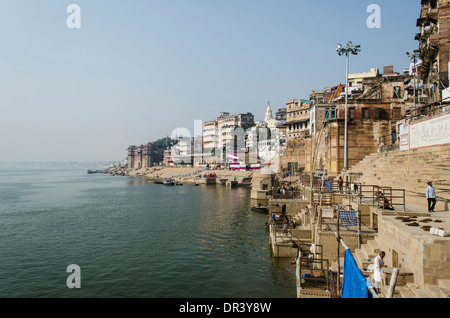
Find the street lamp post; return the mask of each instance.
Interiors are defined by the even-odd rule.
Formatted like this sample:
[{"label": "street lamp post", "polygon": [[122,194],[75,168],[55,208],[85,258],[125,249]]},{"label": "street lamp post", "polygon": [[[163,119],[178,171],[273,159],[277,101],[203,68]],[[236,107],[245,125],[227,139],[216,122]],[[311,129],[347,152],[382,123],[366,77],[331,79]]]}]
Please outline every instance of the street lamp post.
[{"label": "street lamp post", "polygon": [[354,45],[350,40],[345,48],[341,44],[337,44],[336,50],[339,56],[346,55],[346,82],[345,105],[345,126],[344,149],[344,170],[347,170],[348,166],[347,150],[348,136],[348,90],[349,92],[348,85],[349,63],[349,54],[357,55],[360,51],[360,45]]}]

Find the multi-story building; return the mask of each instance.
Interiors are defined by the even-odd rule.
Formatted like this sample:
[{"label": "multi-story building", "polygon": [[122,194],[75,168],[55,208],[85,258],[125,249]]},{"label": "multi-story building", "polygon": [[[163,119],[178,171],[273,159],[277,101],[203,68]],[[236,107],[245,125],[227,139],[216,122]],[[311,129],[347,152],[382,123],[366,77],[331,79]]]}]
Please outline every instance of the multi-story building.
[{"label": "multi-story building", "polygon": [[[363,80],[369,78],[375,78],[380,76],[379,69],[377,68],[371,68],[369,72],[353,73],[348,75],[348,79],[349,87],[348,91],[349,95],[359,95],[363,90]],[[345,85],[342,85],[341,99],[345,99]],[[383,73],[386,74],[386,72]]]},{"label": "multi-story building", "polygon": [[164,151],[167,145],[163,143],[159,143],[155,141],[146,144],[135,146],[137,145],[131,145],[128,149],[128,153],[127,164],[129,169],[134,169],[149,168],[158,165],[162,163],[164,159]]},{"label": "multi-story building", "polygon": [[254,117],[251,113],[231,115],[227,112],[223,112],[214,120],[208,121],[204,123],[203,128],[203,132],[204,148],[206,149],[221,148],[235,138],[233,134],[235,129],[240,127],[244,127],[245,129],[254,125]]},{"label": "multi-story building", "polygon": [[275,114],[275,119],[280,122],[286,121],[287,119],[287,109],[285,108],[280,108]]},{"label": "multi-story building", "polygon": [[287,107],[286,116],[286,135],[288,143],[292,139],[301,138],[309,129],[310,120],[309,109],[309,102],[306,100],[291,100],[286,103]]},{"label": "multi-story building", "polygon": [[243,114],[229,115],[229,113],[222,113],[217,119],[218,124],[219,140],[219,145],[223,147],[228,146],[234,143],[234,130],[237,128],[243,128],[245,132],[245,130],[250,127],[254,125],[254,118],[253,114],[249,113]]},{"label": "multi-story building", "polygon": [[420,28],[419,32],[415,38],[419,43],[420,57],[422,63],[419,69],[420,77],[423,81],[424,94],[429,97],[428,103],[436,102],[441,100],[443,91],[449,88],[449,72],[450,30],[450,26],[449,22],[450,14],[450,2],[446,0],[421,0],[422,5],[420,15],[416,25]]},{"label": "multi-story building", "polygon": [[[283,126],[280,127],[280,143],[282,146],[280,150],[280,167],[285,171],[289,171],[289,173],[294,174],[298,172],[301,168],[305,166],[305,139],[309,134],[310,121],[309,108],[309,102],[306,100],[296,99],[294,100],[290,100],[286,102],[286,120]],[[321,93],[321,95],[321,101],[323,98]]]},{"label": "multi-story building", "polygon": [[[406,111],[413,106],[413,96],[409,93],[413,76],[394,73],[391,68],[385,68],[386,72],[383,76],[363,78],[361,93],[352,95],[348,102],[347,170],[370,153],[376,152],[385,139],[395,143],[398,140],[392,140],[392,133],[397,131],[397,122],[403,118]],[[344,167],[345,131],[345,103],[340,99],[337,103],[323,103],[311,108],[311,136],[305,144],[305,170],[309,172],[311,161],[311,144],[313,144],[314,171],[319,170],[327,170],[329,176],[335,176],[341,172]]]},{"label": "multi-story building", "polygon": [[211,121],[205,122],[203,126],[203,147],[206,149],[211,149],[218,148],[219,146],[219,137],[218,122],[217,120],[213,120]]}]

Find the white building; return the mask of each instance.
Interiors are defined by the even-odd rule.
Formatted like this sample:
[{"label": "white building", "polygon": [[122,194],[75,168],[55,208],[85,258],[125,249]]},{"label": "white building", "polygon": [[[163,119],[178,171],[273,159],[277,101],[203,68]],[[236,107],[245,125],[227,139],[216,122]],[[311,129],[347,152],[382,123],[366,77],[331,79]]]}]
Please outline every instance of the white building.
[{"label": "white building", "polygon": [[[238,128],[254,125],[254,117],[251,113],[231,115],[227,112],[223,112],[214,120],[205,122],[203,126],[203,136],[205,152],[210,153],[215,148],[215,157],[219,157],[218,152],[222,153],[222,158],[224,158],[223,147],[230,147],[234,145],[235,129]],[[245,147],[245,141],[243,141],[243,147]],[[229,150],[233,152],[234,148]]]}]

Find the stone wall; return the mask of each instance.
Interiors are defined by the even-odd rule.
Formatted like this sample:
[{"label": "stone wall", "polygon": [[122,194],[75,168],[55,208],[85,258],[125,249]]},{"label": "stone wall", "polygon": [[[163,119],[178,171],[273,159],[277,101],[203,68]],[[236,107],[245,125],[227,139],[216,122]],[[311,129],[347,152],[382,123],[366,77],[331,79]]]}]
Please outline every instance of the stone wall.
[{"label": "stone wall", "polygon": [[378,219],[379,227],[379,232],[378,239],[381,249],[386,252],[385,263],[390,267],[398,267],[401,272],[412,272],[414,275],[414,282],[423,288],[425,284],[431,284],[436,285],[438,280],[450,277],[450,238],[435,237],[427,233],[419,228],[415,229],[407,226],[398,221],[392,216],[388,217],[384,216]]},{"label": "stone wall", "polygon": [[[345,249],[338,241],[336,236],[333,232],[327,231],[322,232],[318,232],[317,237],[316,245],[322,245],[323,253],[322,259],[329,259],[331,263],[337,261],[338,251],[338,245],[340,257],[344,257],[345,253]],[[358,247],[358,234],[349,232],[346,233],[342,231],[339,234],[341,238],[350,249],[352,252]],[[365,243],[370,239],[374,238],[374,234],[361,234],[361,244]]]},{"label": "stone wall", "polygon": [[[379,141],[380,137],[390,134],[393,128],[391,122],[387,120],[349,120],[348,125],[348,139],[347,144],[348,164],[348,168],[350,168],[362,160],[368,155],[378,151]],[[340,174],[344,166],[345,132],[345,122],[342,120],[331,121],[323,133],[317,154],[317,161],[315,169],[327,169],[328,176],[334,177]],[[306,171],[309,171],[310,153],[310,144],[307,142],[305,146],[306,167]]]}]

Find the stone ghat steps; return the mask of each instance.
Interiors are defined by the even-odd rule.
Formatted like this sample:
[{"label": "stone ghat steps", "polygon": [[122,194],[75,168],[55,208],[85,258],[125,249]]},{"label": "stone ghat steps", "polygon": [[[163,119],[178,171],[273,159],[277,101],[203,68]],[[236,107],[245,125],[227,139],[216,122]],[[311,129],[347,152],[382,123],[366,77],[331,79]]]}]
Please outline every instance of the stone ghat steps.
[{"label": "stone ghat steps", "polygon": [[[415,283],[413,273],[409,272],[407,268],[401,268],[397,279],[397,283],[395,287],[394,298],[450,298],[450,279],[442,279],[438,280],[436,285],[432,285],[426,284],[422,287]],[[367,243],[362,245],[360,249],[355,249],[354,256],[357,263],[364,275],[368,278],[372,272],[366,270],[370,264],[373,264],[373,259],[380,251],[380,245],[378,242],[376,237],[375,239],[367,241]],[[380,297],[386,297],[389,287],[391,277],[392,269],[389,272],[389,266],[383,270],[385,277],[384,285],[382,288]]]},{"label": "stone ghat steps", "polygon": [[366,162],[360,163],[356,166],[352,167],[349,171],[364,172],[373,171],[373,169],[381,168],[386,167],[388,164],[392,172],[402,173],[406,175],[417,172],[421,174],[435,173],[439,174],[443,173],[448,175],[450,172],[450,167],[442,163],[443,160],[450,161],[450,159],[442,159],[435,161],[425,162],[417,159],[410,163],[404,162],[396,163],[398,162],[380,161],[373,163],[368,163]]},{"label": "stone ghat steps", "polygon": [[438,281],[438,285],[433,285],[425,284],[424,288],[420,288],[417,284],[413,283],[408,283],[405,285],[396,287],[396,290],[401,298],[450,298],[450,279],[441,279]]},{"label": "stone ghat steps", "polygon": [[420,173],[418,174],[428,176],[424,179],[429,179],[428,174],[434,174],[439,175],[443,174],[448,176],[450,173],[450,168],[446,163],[450,161],[448,156],[444,158],[438,158],[431,160],[425,161],[418,158],[412,158],[408,161],[402,161],[376,160],[376,162],[370,162],[365,159],[350,169],[350,171],[355,172],[367,173],[372,172],[379,172],[379,169],[384,168],[388,168],[387,171],[398,174],[400,173],[407,176],[413,173]]},{"label": "stone ghat steps", "polygon": [[[369,176],[365,177],[361,183],[364,185],[378,185],[381,187],[392,187],[392,189],[403,189],[408,192],[414,195],[421,195],[425,196],[426,189],[427,185],[427,180],[414,177],[415,176],[407,177],[402,177],[384,176]],[[437,196],[448,196],[450,189],[450,182],[442,179],[430,178],[428,180],[432,180],[434,188],[435,187]]]},{"label": "stone ghat steps", "polygon": [[[450,298],[450,279],[442,279],[438,281],[438,285],[430,285],[428,284],[421,288],[414,282],[414,275],[410,272],[404,269],[400,269],[393,297],[396,298]],[[376,238],[375,239],[367,241],[367,243],[362,245],[360,249],[355,249],[354,253],[353,253],[355,260],[365,277],[369,278],[372,272],[367,270],[369,265],[373,264],[374,258],[379,254],[381,250]],[[391,274],[385,271],[386,281],[386,285],[382,286],[380,297],[386,297],[388,291]],[[343,264],[344,258],[341,259],[341,264]]]},{"label": "stone ghat steps", "polygon": [[426,162],[416,158],[410,160],[413,162],[402,161],[404,162],[387,161],[365,162],[359,162],[356,166],[352,167],[351,171],[363,171],[364,168],[378,168],[386,166],[387,164],[393,167],[400,168],[402,173],[403,172],[407,173],[412,172],[439,172],[450,173],[450,167],[442,162],[445,161],[450,161],[450,159],[445,158],[441,158],[437,160],[433,161],[428,161]]},{"label": "stone ghat steps", "polygon": [[[404,163],[412,160],[416,161],[425,162],[438,162],[443,159],[450,159],[450,150],[442,150],[434,151],[430,149],[429,151],[420,153],[408,151],[393,150],[388,152],[378,153],[373,153],[367,156],[356,165],[354,166],[364,163],[375,163],[384,161],[387,162],[391,162]],[[446,163],[440,162],[444,165]]]},{"label": "stone ghat steps", "polygon": [[421,205],[422,208],[426,208],[425,190],[428,181],[432,181],[436,191],[438,201],[436,209],[448,210],[450,199],[450,167],[448,164],[450,157],[450,145],[446,145],[405,151],[395,150],[387,152],[377,153],[370,154],[357,164],[352,167],[348,172],[357,172],[361,173],[360,182],[364,185],[374,185],[385,186],[400,189],[405,189],[406,202]]},{"label": "stone ghat steps", "polygon": [[[375,257],[380,253],[381,249],[376,237],[372,240],[368,240],[365,244],[361,245],[361,248],[357,249],[352,253],[358,266],[365,277],[369,279],[373,272],[368,269],[369,265],[373,264]],[[397,280],[396,288],[393,297],[396,298],[402,298],[400,292],[402,289],[406,289],[407,284],[414,282],[414,275],[410,272],[404,270],[400,271]],[[389,288],[389,285],[384,285],[381,289],[380,297],[385,298]],[[388,282],[390,281],[391,273],[385,270],[385,275]],[[341,270],[343,271],[344,257],[340,257]],[[398,291],[397,288],[401,288]]]}]

